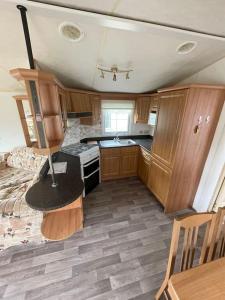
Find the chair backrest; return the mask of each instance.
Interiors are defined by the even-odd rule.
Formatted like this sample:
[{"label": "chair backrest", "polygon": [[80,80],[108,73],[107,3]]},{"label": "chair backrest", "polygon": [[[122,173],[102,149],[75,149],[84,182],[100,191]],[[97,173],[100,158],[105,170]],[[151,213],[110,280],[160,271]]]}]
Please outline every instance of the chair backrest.
[{"label": "chair backrest", "polygon": [[219,208],[217,213],[216,214],[216,218],[213,235],[211,245],[209,251],[208,258],[207,256],[207,261],[210,261],[225,256],[225,207],[221,208]]},{"label": "chair backrest", "polygon": [[[174,269],[178,254],[179,242],[181,239],[182,231],[184,231],[183,239],[183,243],[181,253],[181,262],[179,267],[179,271],[183,271],[187,269],[192,268],[194,262],[196,250],[200,248],[200,255],[198,263],[201,264],[207,261],[210,246],[212,238],[215,221],[215,213],[201,213],[187,216],[179,219],[175,219],[174,222],[170,250],[168,263],[166,277],[168,278],[174,273]],[[200,238],[199,230],[202,225],[206,226],[202,239],[202,244],[198,246],[199,236]]]},{"label": "chair backrest", "polygon": [[[164,293],[164,298],[169,299],[167,291],[168,282],[172,274],[176,271],[183,271],[187,269],[192,268],[194,264],[201,264],[206,262],[208,258],[211,243],[215,225],[216,219],[216,213],[198,213],[174,220],[171,243],[167,268],[165,278],[160,288],[155,296],[155,300],[159,300]],[[181,246],[181,254],[180,263],[181,264],[177,265],[178,259],[180,255],[179,250]],[[198,253],[197,260],[195,256],[196,253]],[[200,252],[195,251],[198,249]]]}]

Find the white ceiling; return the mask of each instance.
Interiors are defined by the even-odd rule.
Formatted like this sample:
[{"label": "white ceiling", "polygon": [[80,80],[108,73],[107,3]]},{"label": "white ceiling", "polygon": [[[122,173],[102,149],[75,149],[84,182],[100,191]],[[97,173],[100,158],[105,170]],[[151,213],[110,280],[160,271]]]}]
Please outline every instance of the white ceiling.
[{"label": "white ceiling", "polygon": [[225,22],[224,18],[225,4],[225,0],[218,0],[214,1],[210,0],[169,0],[171,1],[165,0],[40,0],[38,2],[61,5],[78,9],[82,9],[95,12],[98,12],[137,19],[151,22],[162,23],[170,25],[202,31],[221,35],[225,35]]},{"label": "white ceiling", "polygon": [[[28,67],[27,57],[21,22],[19,12],[16,8],[16,4],[23,3],[28,9],[28,19],[34,56],[42,68],[53,71],[66,86],[105,91],[138,92],[145,92],[179,81],[211,64],[225,56],[225,40],[183,31],[175,30],[140,22],[127,20],[74,10],[52,7],[29,1],[18,1],[10,0],[0,2],[1,15],[0,22],[1,47],[0,59],[0,91],[12,91],[24,88],[8,74],[9,70],[16,67]],[[167,0],[109,0],[105,1],[99,0],[67,0],[65,1],[47,1],[61,3],[81,9],[90,10],[117,16],[123,16],[164,23],[220,35],[225,35],[225,19],[223,15],[225,8],[225,1],[193,0],[185,1],[177,0],[170,1],[169,6]],[[85,38],[78,43],[73,43],[62,38],[58,32],[58,25],[65,21],[77,23],[85,32]],[[110,74],[103,80],[95,66],[99,64],[109,67],[116,64],[120,68],[132,67],[135,71],[130,74],[131,80],[126,80],[121,75],[118,81],[113,82]],[[197,41],[197,48],[188,55],[180,55],[176,53],[176,47],[186,41]]]}]

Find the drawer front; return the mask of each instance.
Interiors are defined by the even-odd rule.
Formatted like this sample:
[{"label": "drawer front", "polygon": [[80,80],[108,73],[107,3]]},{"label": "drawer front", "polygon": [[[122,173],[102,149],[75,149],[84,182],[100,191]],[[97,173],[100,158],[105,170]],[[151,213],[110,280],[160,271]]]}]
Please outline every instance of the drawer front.
[{"label": "drawer front", "polygon": [[120,156],[120,148],[116,147],[117,148],[113,148],[101,149],[101,155],[104,156]]},{"label": "drawer front", "polygon": [[124,154],[129,154],[133,153],[134,154],[138,153],[139,149],[139,146],[130,146],[128,147],[121,147],[121,152],[122,156]]}]

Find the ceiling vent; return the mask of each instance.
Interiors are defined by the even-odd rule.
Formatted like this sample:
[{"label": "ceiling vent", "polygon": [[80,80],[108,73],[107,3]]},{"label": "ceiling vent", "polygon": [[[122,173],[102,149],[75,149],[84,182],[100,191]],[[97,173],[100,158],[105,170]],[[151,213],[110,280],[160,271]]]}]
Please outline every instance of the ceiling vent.
[{"label": "ceiling vent", "polygon": [[197,44],[196,42],[192,41],[187,41],[189,42],[185,42],[178,46],[178,48],[176,50],[178,54],[187,54],[194,50]]},{"label": "ceiling vent", "polygon": [[61,36],[70,41],[74,42],[78,42],[84,37],[84,33],[79,26],[73,23],[67,22],[65,22],[59,25],[59,31]]}]

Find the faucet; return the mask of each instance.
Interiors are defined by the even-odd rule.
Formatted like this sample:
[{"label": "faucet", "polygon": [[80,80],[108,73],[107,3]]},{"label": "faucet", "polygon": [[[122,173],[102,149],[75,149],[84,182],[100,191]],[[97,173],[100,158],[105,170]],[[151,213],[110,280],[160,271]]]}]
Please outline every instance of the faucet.
[{"label": "faucet", "polygon": [[119,137],[119,132],[116,133],[116,138],[115,136],[114,141],[119,141],[120,140]]}]

